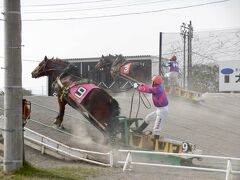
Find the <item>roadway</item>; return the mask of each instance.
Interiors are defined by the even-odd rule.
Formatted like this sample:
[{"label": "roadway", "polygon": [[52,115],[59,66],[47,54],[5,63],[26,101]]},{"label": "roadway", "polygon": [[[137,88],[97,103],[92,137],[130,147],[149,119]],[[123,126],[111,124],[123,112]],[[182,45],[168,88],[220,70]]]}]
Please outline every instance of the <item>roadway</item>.
[{"label": "roadway", "polygon": [[[194,143],[197,147],[203,151],[203,154],[211,155],[235,157],[240,157],[240,139],[240,94],[205,93],[201,99],[201,101],[195,102],[183,98],[171,97],[169,95],[169,116],[164,125],[162,135],[171,138],[187,141]],[[103,139],[101,134],[89,123],[84,120],[80,114],[80,113],[68,106],[66,106],[66,115],[64,121],[65,132],[75,134],[72,136],[66,135],[65,133],[54,130],[52,127],[54,119],[57,115],[58,107],[56,97],[37,96],[25,97],[32,102],[32,110],[31,119],[27,125],[27,127],[47,136],[71,146],[81,148],[86,148],[90,150],[95,150],[107,152],[110,148],[102,145]],[[131,104],[132,91],[128,93],[112,94],[117,100],[119,102],[121,109],[121,115],[129,116]],[[213,161],[203,160],[202,162],[194,161],[195,165],[208,166],[218,165],[216,167],[226,167],[226,162],[220,161]],[[224,174],[218,174],[210,172],[208,173],[200,173],[199,179],[216,179],[224,179]],[[151,112],[154,108],[147,109],[141,104],[140,110],[137,117],[144,117],[147,113]],[[138,103],[138,95],[135,94],[132,113],[132,117],[135,117]],[[0,97],[0,107],[3,108],[3,97]],[[181,177],[181,171],[172,171],[176,176],[176,172]],[[239,169],[240,169],[240,163],[233,165]],[[135,172],[143,170],[136,167]],[[151,131],[152,124],[147,128]],[[234,176],[237,180],[240,176]],[[148,100],[152,100],[149,96]],[[186,174],[186,170],[184,170],[184,174]]]}]

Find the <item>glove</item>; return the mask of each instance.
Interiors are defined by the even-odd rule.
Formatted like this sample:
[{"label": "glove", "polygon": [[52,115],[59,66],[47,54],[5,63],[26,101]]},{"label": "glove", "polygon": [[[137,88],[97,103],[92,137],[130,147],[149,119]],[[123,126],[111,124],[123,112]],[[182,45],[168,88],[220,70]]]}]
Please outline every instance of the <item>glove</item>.
[{"label": "glove", "polygon": [[138,83],[134,83],[133,86],[135,89],[140,85]]}]

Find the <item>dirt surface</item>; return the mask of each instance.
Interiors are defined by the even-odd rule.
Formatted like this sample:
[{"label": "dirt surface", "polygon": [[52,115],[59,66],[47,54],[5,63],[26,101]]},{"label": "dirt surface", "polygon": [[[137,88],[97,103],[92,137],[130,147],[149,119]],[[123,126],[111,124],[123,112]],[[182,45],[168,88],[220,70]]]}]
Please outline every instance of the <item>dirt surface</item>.
[{"label": "dirt surface", "polygon": [[[234,157],[240,157],[240,130],[240,102],[240,94],[204,94],[201,101],[195,102],[190,101],[183,98],[169,97],[169,116],[164,125],[162,136],[169,137],[194,143],[197,147],[203,151],[203,154],[212,155]],[[57,101],[55,97],[40,97],[34,96],[26,98],[32,102],[32,111],[31,120],[27,125],[27,127],[36,131],[73,147],[83,148],[105,152],[108,152],[111,148],[102,145],[103,140],[102,136],[92,125],[82,118],[79,112],[67,106],[66,111],[66,115],[64,121],[65,131],[75,135],[69,136],[52,128],[53,122],[58,110]],[[79,165],[84,166],[89,166],[92,168],[100,168],[102,171],[102,175],[95,179],[131,179],[135,180],[148,179],[194,179],[198,180],[207,179],[225,179],[225,173],[203,172],[191,170],[183,170],[168,168],[141,166],[135,165],[132,171],[122,172],[122,167],[118,166],[113,168],[105,168],[80,162],[70,161],[61,161],[51,157],[42,154],[26,147],[26,159],[35,165],[43,167],[73,166]],[[131,104],[131,93],[112,94],[119,102],[121,109],[121,115],[129,116]],[[226,168],[226,161],[213,161],[203,159],[203,161],[193,161],[197,166],[208,167]],[[140,110],[137,117],[143,117],[154,109],[147,109],[141,104]],[[134,97],[132,117],[135,117],[138,103],[138,95]],[[240,164],[234,163],[233,170],[240,170]],[[0,101],[0,108],[3,108],[3,99],[1,96]],[[235,175],[233,179],[240,179],[240,176]],[[152,124],[147,128],[151,131]],[[0,114],[3,114],[2,110],[0,110]]]}]

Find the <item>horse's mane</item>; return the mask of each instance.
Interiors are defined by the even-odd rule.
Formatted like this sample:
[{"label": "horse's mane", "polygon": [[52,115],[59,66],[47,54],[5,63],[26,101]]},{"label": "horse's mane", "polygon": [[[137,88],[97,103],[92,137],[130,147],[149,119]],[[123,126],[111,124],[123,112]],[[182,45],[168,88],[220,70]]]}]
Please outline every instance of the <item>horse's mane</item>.
[{"label": "horse's mane", "polygon": [[115,56],[110,54],[107,56],[103,56],[106,62],[108,62],[113,63],[115,60],[117,56]]},{"label": "horse's mane", "polygon": [[113,66],[117,65],[118,64],[123,64],[127,61],[126,60],[120,53],[120,55],[116,55],[116,57],[112,65]]},{"label": "horse's mane", "polygon": [[52,62],[53,60],[55,64],[56,63],[60,65],[66,65],[66,66],[70,64],[69,62],[64,61],[61,59],[56,57],[55,59],[53,58],[52,57]]}]

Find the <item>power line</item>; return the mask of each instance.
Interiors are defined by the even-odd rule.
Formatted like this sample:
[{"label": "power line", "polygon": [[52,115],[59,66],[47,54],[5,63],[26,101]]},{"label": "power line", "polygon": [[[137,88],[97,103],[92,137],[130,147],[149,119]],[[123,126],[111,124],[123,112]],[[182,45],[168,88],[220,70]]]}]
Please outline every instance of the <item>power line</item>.
[{"label": "power line", "polygon": [[197,52],[192,51],[192,53],[205,58],[207,59],[216,61],[217,60],[213,58],[206,55],[203,55]]},{"label": "power line", "polygon": [[131,4],[119,5],[103,7],[86,8],[80,9],[67,10],[63,10],[47,11],[40,11],[36,12],[36,11],[27,12],[23,12],[23,13],[28,14],[33,14],[42,13],[40,14],[47,13],[54,13],[71,12],[75,12],[86,11],[97,10],[110,9],[126,7],[136,6],[145,5],[160,3],[171,1],[173,0],[160,0],[162,1],[158,1],[144,2]]},{"label": "power line", "polygon": [[216,1],[212,2],[204,3],[193,5],[178,7],[168,8],[156,10],[149,11],[137,12],[126,13],[116,14],[107,15],[97,16],[93,16],[77,17],[65,18],[61,18],[43,19],[26,19],[22,21],[60,21],[75,20],[92,19],[106,18],[111,17],[118,17],[123,16],[136,15],[147,14],[161,12],[165,11],[174,10],[185,9],[195,7],[204,6],[208,5],[221,3],[226,2],[231,0],[219,0],[221,1]]},{"label": "power line", "polygon": [[34,60],[22,59],[22,61],[34,62],[38,62],[38,63],[42,61]]},{"label": "power line", "polygon": [[[204,29],[200,30],[202,29],[198,30],[195,30],[195,32],[199,32],[199,33],[203,32],[207,32],[212,31],[210,32],[216,31],[220,31],[233,30],[240,30],[240,26],[234,26],[236,27],[232,27],[217,29]],[[236,32],[231,32],[234,33]]]},{"label": "power line", "polygon": [[[239,30],[240,30],[240,26],[231,26],[233,27],[218,28],[207,29],[209,30],[205,29],[200,29],[198,30],[194,29],[195,34],[198,33],[202,33],[213,32],[224,31]],[[163,32],[164,34],[169,35],[175,34],[179,34],[179,32]],[[227,32],[230,33],[236,33],[235,31],[233,32]],[[204,38],[206,39],[209,37]]]},{"label": "power line", "polygon": [[102,2],[115,1],[113,0],[93,0],[95,1],[90,1],[76,2],[62,3],[48,4],[44,4],[28,5],[22,5],[22,7],[42,7],[57,6],[62,6],[71,5],[84,4],[97,3]]},{"label": "power line", "polygon": [[[22,61],[34,62],[38,62],[38,63],[42,61],[33,60],[29,59],[22,59]],[[5,59],[4,58],[3,56],[0,56],[0,59]],[[0,60],[0,61],[1,61],[2,60]]]}]

